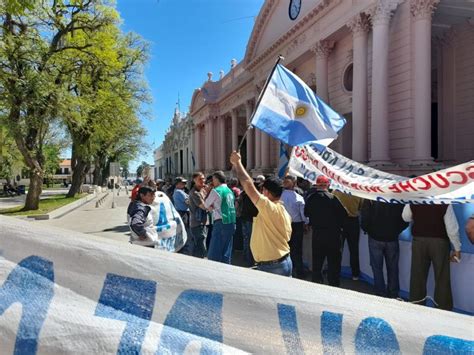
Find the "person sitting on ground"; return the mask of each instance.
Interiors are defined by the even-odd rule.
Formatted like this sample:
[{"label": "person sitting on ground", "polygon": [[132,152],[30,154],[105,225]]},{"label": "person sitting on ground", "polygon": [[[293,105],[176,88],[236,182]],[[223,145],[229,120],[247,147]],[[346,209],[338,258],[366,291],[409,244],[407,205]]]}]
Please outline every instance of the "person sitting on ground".
[{"label": "person sitting on ground", "polygon": [[290,252],[289,241],[292,233],[291,224],[291,219],[283,204],[280,199],[283,189],[281,180],[275,177],[270,177],[263,182],[263,194],[258,192],[251,178],[246,171],[242,164],[240,153],[234,151],[231,155],[230,160],[245,192],[258,210],[258,215],[254,220],[251,241],[251,250],[257,264],[258,270],[290,277],[292,276],[292,262],[290,256]]},{"label": "person sitting on ground", "polygon": [[[369,236],[368,241],[370,261],[374,277],[374,286],[376,294],[383,297],[394,298],[399,297],[399,236],[402,231],[408,227],[408,223],[404,222],[401,215],[404,205],[385,203],[377,201],[365,200],[361,210],[361,227]],[[387,270],[387,283],[385,283],[383,268],[384,262]]]},{"label": "person sitting on ground", "polygon": [[131,233],[130,239],[130,243],[144,246],[154,248],[158,237],[154,221],[150,213],[151,209],[150,205],[152,204],[155,198],[155,192],[150,186],[141,186],[138,191],[136,199],[130,204],[128,209],[129,221],[129,225]]}]

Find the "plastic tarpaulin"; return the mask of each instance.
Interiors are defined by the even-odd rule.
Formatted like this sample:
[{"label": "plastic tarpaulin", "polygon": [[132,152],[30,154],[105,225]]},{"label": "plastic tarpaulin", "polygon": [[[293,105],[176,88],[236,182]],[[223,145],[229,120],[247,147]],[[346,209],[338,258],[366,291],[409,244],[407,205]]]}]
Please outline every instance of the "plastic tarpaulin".
[{"label": "plastic tarpaulin", "polygon": [[140,351],[146,354],[191,353],[215,354],[248,352],[265,354],[338,353],[464,353],[474,352],[473,317],[423,307],[237,267],[108,240],[89,235],[41,226],[0,216],[0,353],[42,354],[63,353],[136,353]]}]

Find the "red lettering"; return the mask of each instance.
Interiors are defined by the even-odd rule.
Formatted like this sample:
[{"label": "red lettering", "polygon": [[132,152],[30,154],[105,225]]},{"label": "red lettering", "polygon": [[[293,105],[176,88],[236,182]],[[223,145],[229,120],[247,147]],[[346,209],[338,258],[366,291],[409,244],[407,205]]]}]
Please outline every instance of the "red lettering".
[{"label": "red lettering", "polygon": [[376,192],[383,193],[383,192],[379,186],[371,186],[370,188],[369,186],[370,192]]},{"label": "red lettering", "polygon": [[413,179],[412,182],[415,183],[418,181],[420,181],[424,183],[425,184],[424,187],[419,187],[418,185],[418,189],[423,190],[429,190],[431,187],[431,183],[424,178],[422,177],[417,177]]},{"label": "red lettering", "polygon": [[393,192],[397,193],[401,193],[402,192],[396,184],[393,184],[391,185],[387,188]]},{"label": "red lettering", "polygon": [[466,184],[467,180],[468,182],[468,178],[464,172],[458,171],[450,171],[446,173],[446,176],[449,177],[452,175],[457,175],[461,176],[461,180],[459,181],[457,181],[451,180],[452,185],[453,184],[459,184],[461,185]]},{"label": "red lettering", "polygon": [[297,146],[295,151],[295,155],[298,159],[299,158],[304,150],[304,149],[301,148]]},{"label": "red lettering", "polygon": [[405,180],[407,181],[402,181],[398,183],[399,188],[404,191],[406,192],[410,192],[407,190],[412,189],[413,191],[417,191],[417,189],[411,184],[410,180]]},{"label": "red lettering", "polygon": [[468,176],[470,179],[474,179],[474,172],[470,172],[468,171],[474,170],[474,165],[470,165],[472,166],[468,166],[466,169],[468,172]]},{"label": "red lettering", "polygon": [[[440,188],[448,188],[450,184],[448,180],[441,174],[438,173],[434,175],[428,175],[428,177],[434,184]],[[435,175],[439,179],[438,182],[435,178]]]}]

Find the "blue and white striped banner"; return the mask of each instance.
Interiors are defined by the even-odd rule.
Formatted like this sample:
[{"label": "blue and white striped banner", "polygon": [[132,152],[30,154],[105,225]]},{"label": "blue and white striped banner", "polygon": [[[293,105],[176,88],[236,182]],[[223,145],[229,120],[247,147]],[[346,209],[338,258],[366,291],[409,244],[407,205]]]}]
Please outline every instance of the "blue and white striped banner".
[{"label": "blue and white striped banner", "polygon": [[7,354],[139,354],[233,354],[246,353],[281,354],[356,353],[360,354],[399,353],[421,354],[474,353],[474,336],[472,330],[472,317],[312,283],[139,246],[0,216],[0,354]]}]

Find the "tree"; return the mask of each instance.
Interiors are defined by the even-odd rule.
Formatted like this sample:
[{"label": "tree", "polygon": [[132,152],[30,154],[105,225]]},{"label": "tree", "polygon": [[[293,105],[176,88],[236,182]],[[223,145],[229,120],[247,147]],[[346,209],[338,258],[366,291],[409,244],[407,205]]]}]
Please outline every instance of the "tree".
[{"label": "tree", "polygon": [[84,30],[76,33],[74,38],[68,39],[75,45],[83,45],[85,40],[90,42],[94,51],[90,53],[82,53],[77,57],[68,59],[70,63],[78,62],[79,70],[74,72],[68,83],[68,111],[64,113],[63,118],[72,140],[72,161],[73,177],[68,196],[74,196],[79,190],[85,175],[94,164],[94,184],[103,184],[110,161],[121,159],[131,159],[140,150],[142,138],[145,132],[139,118],[141,104],[148,100],[147,90],[142,80],[142,67],[147,57],[147,45],[137,36],[133,34],[122,35],[115,24],[111,24],[99,30],[91,31]]},{"label": "tree", "polygon": [[18,0],[0,1],[0,19],[1,23],[0,38],[0,109],[9,135],[13,138],[26,166],[30,171],[30,183],[24,209],[29,210],[38,209],[39,198],[45,173],[44,140],[51,123],[58,119],[58,115],[63,109],[65,90],[64,81],[75,69],[63,58],[87,51],[91,45],[71,43],[68,39],[72,37],[79,31],[97,29],[111,22],[110,14],[104,1],[96,0],[54,0],[50,1]]},{"label": "tree", "polygon": [[144,174],[150,169],[150,165],[144,161],[142,161],[142,163],[138,166],[136,170],[137,176],[138,177],[144,177]]},{"label": "tree", "polygon": [[49,187],[51,181],[52,175],[56,174],[56,172],[60,167],[60,161],[61,163],[60,154],[60,147],[57,145],[45,145],[44,150],[45,163],[44,164],[44,169],[46,181]]}]

